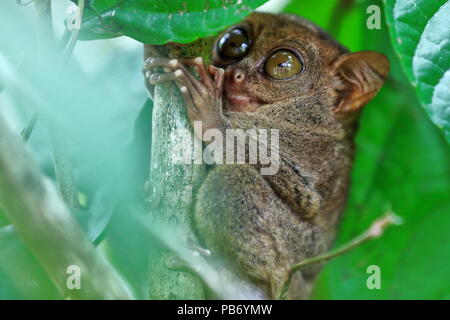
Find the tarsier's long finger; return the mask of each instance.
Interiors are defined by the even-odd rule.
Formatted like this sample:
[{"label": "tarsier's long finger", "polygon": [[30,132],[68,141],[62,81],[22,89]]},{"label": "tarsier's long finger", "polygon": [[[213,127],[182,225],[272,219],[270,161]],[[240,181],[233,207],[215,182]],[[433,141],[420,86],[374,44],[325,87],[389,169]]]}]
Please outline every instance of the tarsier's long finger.
[{"label": "tarsier's long finger", "polygon": [[152,58],[147,61],[146,60],[144,68],[148,68],[150,70],[156,67],[161,67],[165,68],[167,72],[170,70],[176,71],[177,70],[181,70],[185,73],[188,80],[193,81],[191,82],[197,81],[198,83],[198,80],[192,75],[190,73],[178,59],[173,59],[171,60],[167,58]]},{"label": "tarsier's long finger", "polygon": [[[212,85],[212,80],[209,75],[206,75],[206,70],[202,59],[198,60],[194,62],[195,59],[184,59],[187,65],[195,66],[199,73],[204,72],[203,77],[210,77],[205,79],[209,80],[209,88],[203,84],[203,78],[201,82],[195,77],[191,73],[185,66],[183,62],[177,59],[170,60],[167,58],[153,58],[148,60],[145,64],[145,68],[151,69],[157,67],[162,67],[165,69],[176,70],[180,70],[184,72],[187,79],[196,90],[203,95],[208,95],[209,89]],[[203,71],[199,71],[202,69],[203,67]],[[200,64],[200,66],[196,65]]]},{"label": "tarsier's long finger", "polygon": [[208,70],[213,77],[214,81],[214,86],[219,93],[223,91],[224,79],[225,78],[224,76],[225,72],[223,68],[219,68],[211,65],[208,68]]},{"label": "tarsier's long finger", "polygon": [[180,85],[186,87],[189,92],[191,96],[195,106],[200,105],[204,102],[204,99],[198,89],[196,85],[191,80],[192,75],[190,73],[186,72],[181,69],[179,69],[174,72],[175,77],[175,81]]},{"label": "tarsier's long finger", "polygon": [[176,59],[171,59],[159,57],[153,57],[145,60],[144,65],[144,70],[150,70],[156,67],[159,67],[168,68],[172,70],[176,69],[180,67],[179,61]]},{"label": "tarsier's long finger", "polygon": [[147,71],[145,75],[151,85],[155,85],[164,83],[175,80],[176,78],[176,76],[174,72],[162,73],[150,73],[150,71]]},{"label": "tarsier's long finger", "polygon": [[186,106],[189,116],[193,115],[193,114],[198,112],[198,110],[195,105],[193,100],[191,94],[186,86],[178,84],[181,94],[185,102]]},{"label": "tarsier's long finger", "polygon": [[194,67],[196,70],[204,86],[205,85],[207,89],[207,90],[211,90],[215,87],[214,86],[213,80],[210,74],[207,70],[202,57],[197,57],[193,59],[183,59],[182,62],[183,64]]},{"label": "tarsier's long finger", "polygon": [[151,100],[154,100],[154,89],[155,89],[153,85],[151,85],[149,81],[149,77],[151,76],[151,72],[147,70],[143,70],[143,73],[145,77],[145,85],[147,89],[147,91]]}]

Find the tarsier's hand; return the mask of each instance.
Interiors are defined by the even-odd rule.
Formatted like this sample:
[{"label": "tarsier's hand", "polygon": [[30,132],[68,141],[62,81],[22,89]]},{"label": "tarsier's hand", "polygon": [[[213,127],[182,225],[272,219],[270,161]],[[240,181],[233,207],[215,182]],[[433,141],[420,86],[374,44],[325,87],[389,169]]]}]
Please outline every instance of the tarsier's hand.
[{"label": "tarsier's hand", "polygon": [[[194,125],[194,121],[201,121],[203,131],[210,129],[225,129],[227,120],[222,111],[222,97],[224,78],[224,69],[215,67],[211,65],[207,67],[201,57],[190,59],[171,59],[158,57],[147,59],[144,64],[145,75],[151,85],[156,85],[165,83],[171,81],[175,81],[184,99],[187,110],[188,116],[192,125]],[[200,79],[198,79],[189,71],[187,67],[192,67],[198,74]],[[163,73],[153,71],[158,67],[163,68]],[[201,132],[195,132],[197,136],[201,139],[204,134]]]}]

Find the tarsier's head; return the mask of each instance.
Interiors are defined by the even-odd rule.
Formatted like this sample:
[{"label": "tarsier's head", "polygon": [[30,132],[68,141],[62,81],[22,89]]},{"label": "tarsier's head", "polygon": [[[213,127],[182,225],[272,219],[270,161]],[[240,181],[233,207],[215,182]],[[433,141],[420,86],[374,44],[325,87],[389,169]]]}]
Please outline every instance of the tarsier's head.
[{"label": "tarsier's head", "polygon": [[253,13],[247,19],[223,32],[217,39],[212,56],[212,63],[225,69],[224,100],[225,111],[254,111],[263,105],[299,97],[317,96],[320,92],[333,98],[332,111],[344,113],[358,110],[373,98],[381,87],[389,71],[389,62],[385,56],[379,53],[367,51],[350,53],[321,29],[310,22],[297,16],[285,14],[277,15],[262,13]]}]

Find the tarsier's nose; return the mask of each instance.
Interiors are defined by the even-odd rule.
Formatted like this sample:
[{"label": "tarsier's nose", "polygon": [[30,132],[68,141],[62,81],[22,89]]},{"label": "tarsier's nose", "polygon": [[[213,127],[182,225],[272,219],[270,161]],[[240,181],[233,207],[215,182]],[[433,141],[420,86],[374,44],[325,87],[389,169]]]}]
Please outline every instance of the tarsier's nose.
[{"label": "tarsier's nose", "polygon": [[237,69],[233,71],[232,77],[232,81],[237,84],[242,83],[245,79],[245,75],[244,71],[240,69]]}]

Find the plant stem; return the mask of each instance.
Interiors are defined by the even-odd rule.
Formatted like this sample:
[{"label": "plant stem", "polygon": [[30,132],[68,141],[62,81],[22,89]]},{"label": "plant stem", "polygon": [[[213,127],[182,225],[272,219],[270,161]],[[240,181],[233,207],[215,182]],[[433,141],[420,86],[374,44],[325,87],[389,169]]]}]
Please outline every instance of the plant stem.
[{"label": "plant stem", "polygon": [[387,214],[373,222],[369,229],[353,239],[349,242],[341,247],[326,253],[300,262],[291,266],[289,272],[287,279],[283,284],[279,298],[280,300],[286,299],[290,284],[295,273],[301,269],[318,263],[322,263],[341,255],[361,245],[369,240],[380,237],[386,228],[392,225],[397,225],[401,224],[401,218],[391,213],[387,213]]},{"label": "plant stem", "polygon": [[[54,168],[59,191],[63,199],[70,208],[78,208],[79,204],[72,171],[72,165],[69,153],[68,144],[62,130],[55,124],[50,124],[50,132],[53,149],[54,159]],[[55,47],[52,20],[52,13],[51,0],[34,0],[37,23],[38,53],[39,63],[43,63],[45,59],[50,59],[46,54],[53,54],[54,45]]]},{"label": "plant stem", "polygon": [[[150,211],[152,215],[156,215],[163,223],[172,224],[180,231],[180,236],[188,243],[192,245],[198,242],[194,233],[192,223],[192,207],[197,189],[206,174],[206,165],[192,164],[176,164],[173,160],[179,151],[179,141],[175,140],[177,130],[185,129],[189,132],[191,141],[194,139],[184,103],[177,86],[173,83],[162,86],[156,86],[154,93],[154,99],[152,119],[152,138],[151,151],[149,201],[151,205]],[[200,278],[191,273],[169,269],[165,261],[168,251],[163,251],[156,253],[150,263],[150,286],[149,291],[151,299],[206,299],[205,290]],[[181,58],[191,56],[202,56],[205,60],[209,57],[213,43],[213,38],[205,38],[184,46],[178,51],[176,45],[164,47],[169,53],[170,58]],[[145,45],[144,50],[144,60],[158,53],[153,46]]]},{"label": "plant stem", "polygon": [[69,149],[66,137],[60,134],[62,130],[53,125],[50,129],[50,133],[54,156],[54,169],[59,191],[63,199],[70,208],[79,208],[79,203],[72,173],[72,163],[69,154]]}]

